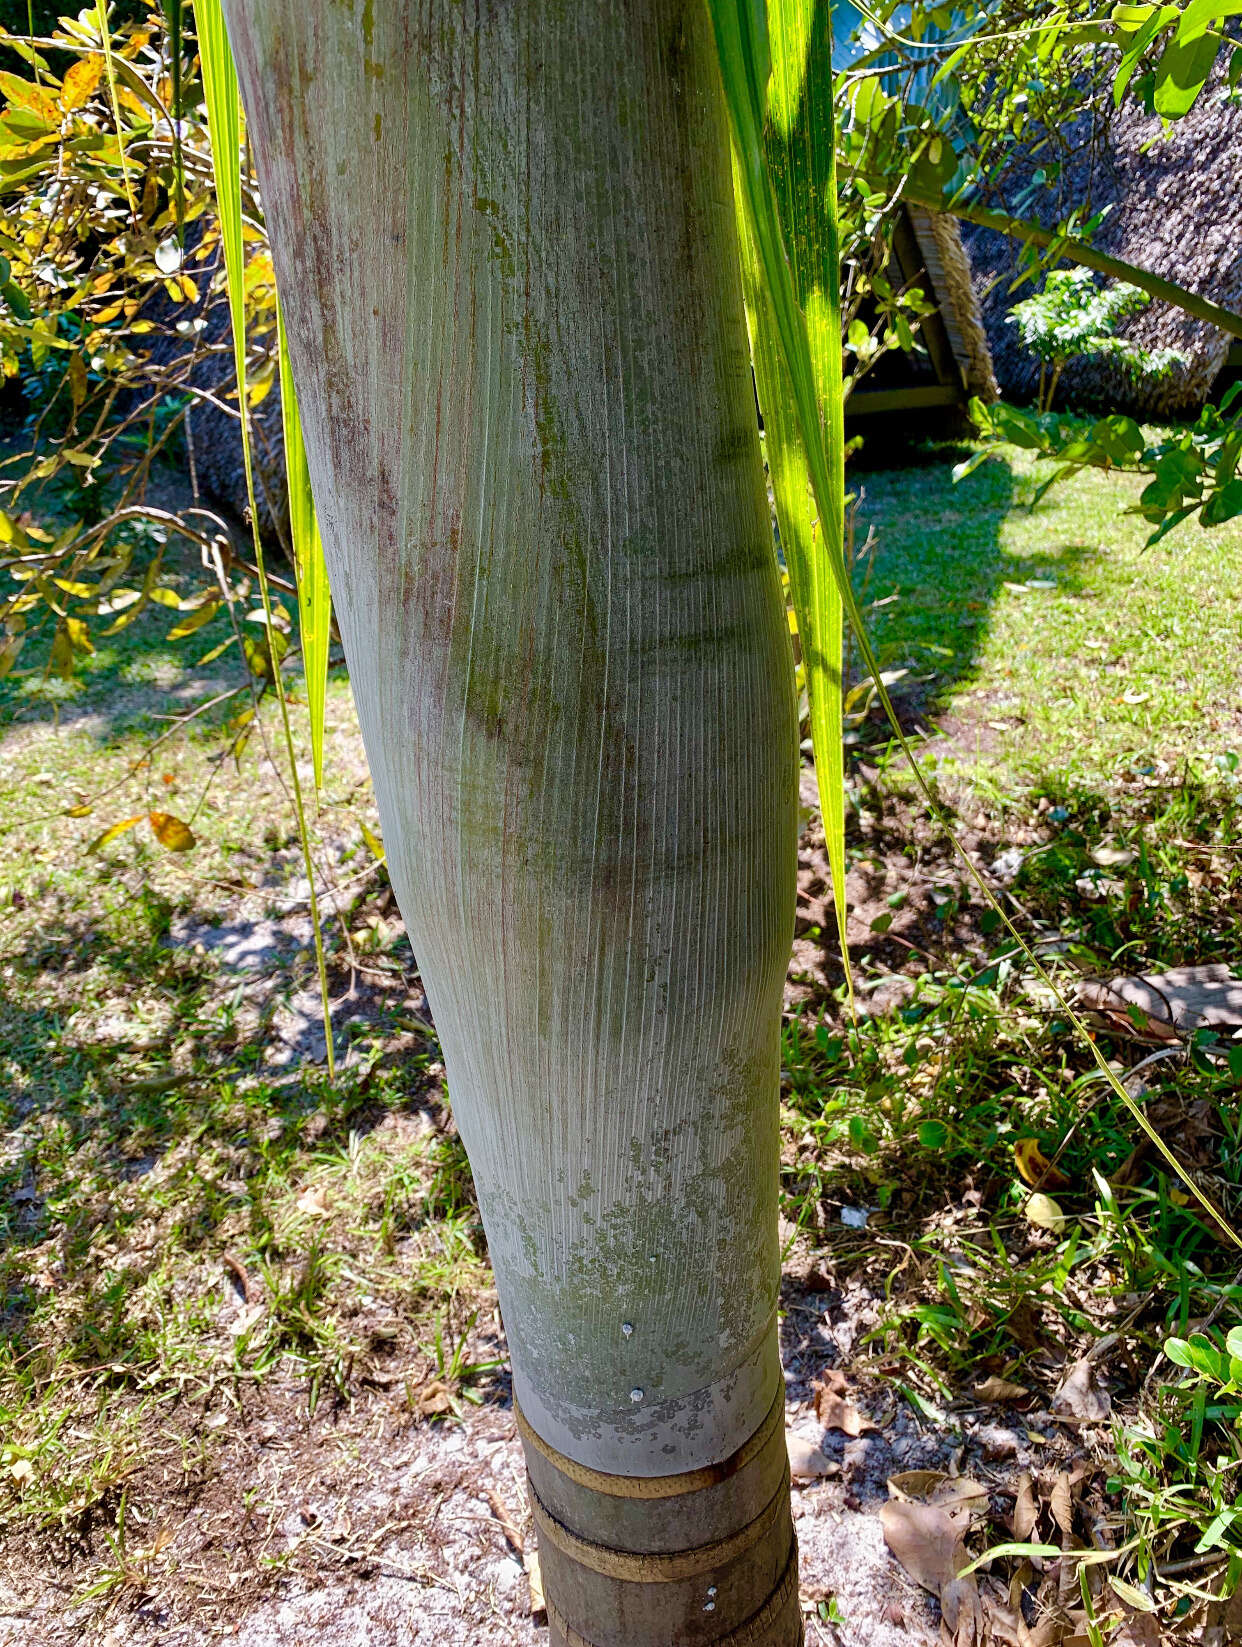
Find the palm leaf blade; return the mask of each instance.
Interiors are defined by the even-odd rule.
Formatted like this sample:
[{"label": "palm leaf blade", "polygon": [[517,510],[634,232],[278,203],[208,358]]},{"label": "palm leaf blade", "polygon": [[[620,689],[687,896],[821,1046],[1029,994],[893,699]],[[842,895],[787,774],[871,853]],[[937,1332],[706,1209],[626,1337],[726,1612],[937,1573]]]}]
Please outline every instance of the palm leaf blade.
[{"label": "palm leaf blade", "polygon": [[322,788],[324,726],[331,615],[331,597],[322,541],[312,492],[297,398],[286,342],[283,317],[278,310],[279,361],[285,460],[289,500],[290,528],[295,564],[301,643],[310,722],[315,788]]}]

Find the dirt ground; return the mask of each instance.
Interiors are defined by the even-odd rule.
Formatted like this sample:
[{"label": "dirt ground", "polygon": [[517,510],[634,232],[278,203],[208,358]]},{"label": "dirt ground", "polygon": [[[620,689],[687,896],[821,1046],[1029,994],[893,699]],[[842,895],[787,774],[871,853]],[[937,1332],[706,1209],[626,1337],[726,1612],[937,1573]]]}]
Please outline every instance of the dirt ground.
[{"label": "dirt ground", "polygon": [[[403,1400],[382,1391],[310,1422],[267,1384],[237,1411],[222,1407],[201,1417],[207,1429],[228,1429],[231,1439],[216,1453],[211,1480],[186,1475],[184,1491],[168,1491],[164,1506],[177,1528],[147,1570],[160,1566],[162,1579],[144,1596],[142,1557],[102,1611],[97,1600],[74,1608],[42,1564],[0,1578],[0,1643],[57,1647],[86,1640],[112,1647],[179,1647],[227,1640],[252,1647],[526,1647],[547,1640],[546,1617],[532,1612],[526,1562],[533,1547],[522,1460],[504,1380],[462,1421],[412,1422]],[[884,1479],[896,1469],[953,1463],[945,1444],[903,1408],[880,1415],[884,1426],[854,1439],[819,1426],[809,1400],[796,1398],[815,1366],[823,1365],[835,1326],[848,1338],[853,1310],[867,1301],[805,1295],[788,1299],[786,1350],[791,1448],[796,1466],[830,1473],[795,1483],[794,1503],[809,1640],[875,1647],[936,1640],[935,1608],[889,1559],[875,1510],[886,1497]],[[813,1611],[832,1598],[838,1623],[817,1622]],[[132,1529],[135,1544],[148,1544],[153,1529]]]}]

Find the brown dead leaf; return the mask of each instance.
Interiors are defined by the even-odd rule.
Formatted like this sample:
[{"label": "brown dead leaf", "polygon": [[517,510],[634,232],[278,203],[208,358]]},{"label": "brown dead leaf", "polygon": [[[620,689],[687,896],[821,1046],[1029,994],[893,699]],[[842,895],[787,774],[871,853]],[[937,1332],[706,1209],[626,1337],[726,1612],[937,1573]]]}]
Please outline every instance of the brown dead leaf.
[{"label": "brown dead leaf", "polygon": [[1019,1480],[1011,1523],[1013,1541],[1021,1543],[1031,1542],[1038,1520],[1038,1508],[1030,1474],[1024,1471]]},{"label": "brown dead leaf", "polygon": [[416,1398],[417,1411],[424,1416],[435,1416],[450,1411],[452,1407],[452,1400],[446,1384],[441,1379],[434,1379],[423,1385]]},{"label": "brown dead leaf", "polygon": [[946,1629],[954,1647],[974,1647],[985,1640],[984,1610],[975,1576],[971,1575],[954,1581],[942,1588],[939,1597],[942,1619],[942,1634]]},{"label": "brown dead leaf", "polygon": [[984,1638],[984,1614],[978,1583],[974,1575],[959,1578],[957,1574],[969,1561],[963,1538],[970,1521],[970,1505],[963,1502],[953,1507],[891,1500],[881,1508],[880,1516],[886,1544],[908,1575],[938,1598],[942,1616],[942,1637],[955,1647],[973,1647]]},{"label": "brown dead leaf", "polygon": [[1109,1647],[1161,1647],[1161,1627],[1158,1619],[1153,1613],[1136,1611],[1127,1616],[1117,1634],[1110,1639]]},{"label": "brown dead leaf", "polygon": [[974,1387],[974,1398],[981,1402],[991,1404],[1000,1404],[1021,1399],[1031,1394],[1029,1389],[1025,1386],[997,1376],[991,1376]]},{"label": "brown dead leaf", "polygon": [[1049,1498],[1049,1508],[1057,1527],[1068,1537],[1073,1535],[1073,1497],[1071,1481],[1067,1473],[1059,1473],[1054,1479]]},{"label": "brown dead leaf", "polygon": [[498,1492],[484,1488],[482,1496],[489,1506],[506,1540],[517,1557],[524,1560],[525,1556],[525,1541],[512,1519],[507,1505]]},{"label": "brown dead leaf", "polygon": [[1054,1614],[1043,1614],[1032,1627],[1028,1627],[1024,1635],[1023,1647],[1056,1647],[1065,1631],[1063,1621]]},{"label": "brown dead leaf", "polygon": [[915,1501],[929,1501],[937,1488],[949,1479],[945,1471],[926,1468],[898,1472],[889,1478],[887,1484],[891,1497],[908,1502]]},{"label": "brown dead leaf", "polygon": [[[1117,977],[1106,983],[1097,979],[1081,984],[1078,995],[1083,1005],[1103,1013],[1133,1034],[1152,1039],[1175,1039],[1178,1031],[1186,1035],[1202,1027],[1235,1027],[1242,1024],[1242,982],[1234,977],[1228,964],[1212,964],[1175,968],[1163,973]],[[1128,1009],[1136,1007],[1139,1023],[1136,1027]]]},{"label": "brown dead leaf", "polygon": [[787,1436],[787,1442],[791,1475],[794,1480],[809,1480],[839,1474],[840,1465],[803,1438],[791,1434]]},{"label": "brown dead leaf", "polygon": [[1225,1606],[1222,1619],[1226,1640],[1230,1641],[1242,1639],[1242,1585],[1235,1589]]},{"label": "brown dead leaf", "polygon": [[1094,1358],[1085,1356],[1073,1363],[1053,1397],[1051,1405],[1052,1411],[1060,1417],[1070,1417],[1087,1422],[1101,1422],[1109,1417],[1111,1410],[1111,1397],[1098,1383]]},{"label": "brown dead leaf", "polygon": [[314,1186],[303,1191],[296,1203],[297,1209],[304,1214],[315,1217],[330,1217],[330,1210],[327,1203],[326,1192],[322,1186]]},{"label": "brown dead leaf", "polygon": [[969,1520],[964,1510],[952,1511],[940,1506],[896,1500],[891,1500],[881,1507],[880,1516],[886,1544],[907,1573],[921,1586],[937,1596],[957,1581],[957,1572],[970,1562],[962,1539]]},{"label": "brown dead leaf", "polygon": [[963,1529],[971,1522],[987,1515],[989,1504],[988,1489],[971,1478],[950,1476],[928,1468],[896,1473],[887,1483],[891,1497],[899,1502],[918,1503],[939,1507],[962,1519]]},{"label": "brown dead leaf", "polygon": [[875,1429],[875,1425],[858,1411],[855,1405],[846,1398],[846,1380],[838,1369],[830,1369],[813,1385],[816,1417],[824,1428],[840,1430],[854,1439],[866,1431]]}]

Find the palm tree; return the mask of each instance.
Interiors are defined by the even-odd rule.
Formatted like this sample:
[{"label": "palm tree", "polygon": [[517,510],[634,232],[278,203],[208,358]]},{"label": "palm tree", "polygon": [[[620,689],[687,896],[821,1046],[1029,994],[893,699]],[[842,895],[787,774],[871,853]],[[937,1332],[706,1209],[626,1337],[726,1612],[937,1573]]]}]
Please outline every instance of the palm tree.
[{"label": "palm tree", "polygon": [[726,119],[710,22],[701,0],[476,0],[225,0],[278,277],[332,584],[396,889],[443,1043],[453,1106],[474,1172],[508,1336],[554,1641],[612,1647],[733,1640],[785,1646],[802,1640],[776,1333],[779,1022],[793,914],[797,781],[792,663],[762,476],[739,273]]}]

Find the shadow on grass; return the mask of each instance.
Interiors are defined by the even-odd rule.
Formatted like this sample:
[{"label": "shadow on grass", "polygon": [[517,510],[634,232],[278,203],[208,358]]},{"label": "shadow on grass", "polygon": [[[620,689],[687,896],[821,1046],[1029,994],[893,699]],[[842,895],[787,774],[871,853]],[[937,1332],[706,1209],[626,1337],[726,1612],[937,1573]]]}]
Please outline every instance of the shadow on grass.
[{"label": "shadow on grass", "polygon": [[[994,601],[1007,585],[1056,586],[1062,594],[1076,595],[1084,590],[1080,572],[1098,552],[1088,545],[1049,543],[1045,553],[1016,555],[1004,548],[1003,528],[1012,511],[1024,505],[1010,464],[994,458],[956,485],[951,470],[968,449],[936,445],[909,450],[905,467],[868,467],[865,461],[849,469],[848,484],[860,497],[856,527],[855,586],[882,669],[910,671],[893,691],[904,720],[918,712],[936,714],[957,687],[974,680]],[[869,533],[874,533],[873,551],[862,553]]]},{"label": "shadow on grass", "polygon": [[[157,1358],[152,1332],[133,1315],[148,1282],[171,1251],[218,1266],[221,1247],[232,1243],[278,1266],[297,1257],[287,1249],[291,1185],[307,1180],[325,1158],[348,1164],[371,1133],[400,1117],[399,1140],[432,1136],[446,1126],[439,1087],[426,1076],[433,1045],[420,1036],[404,1057],[393,1054],[394,1029],[378,996],[361,1001],[373,1019],[354,1028],[377,1036],[385,1051],[342,1066],[333,1085],[316,1065],[273,1068],[264,1061],[271,1020],[262,1003],[281,1000],[293,977],[282,970],[256,978],[222,976],[205,958],[167,944],[169,905],[156,895],[133,899],[112,922],[54,911],[11,952],[0,990],[0,1125],[11,1141],[0,1171],[0,1355],[20,1358],[50,1342],[72,1362],[107,1363],[119,1374]],[[381,1212],[399,1233],[451,1217],[476,1217],[465,1157],[452,1134],[427,1167],[428,1189],[395,1163]],[[261,987],[257,1026],[233,1015],[247,985]],[[330,978],[339,999],[348,984],[346,973]],[[84,1006],[88,1014],[79,1029],[72,1014]]]}]

